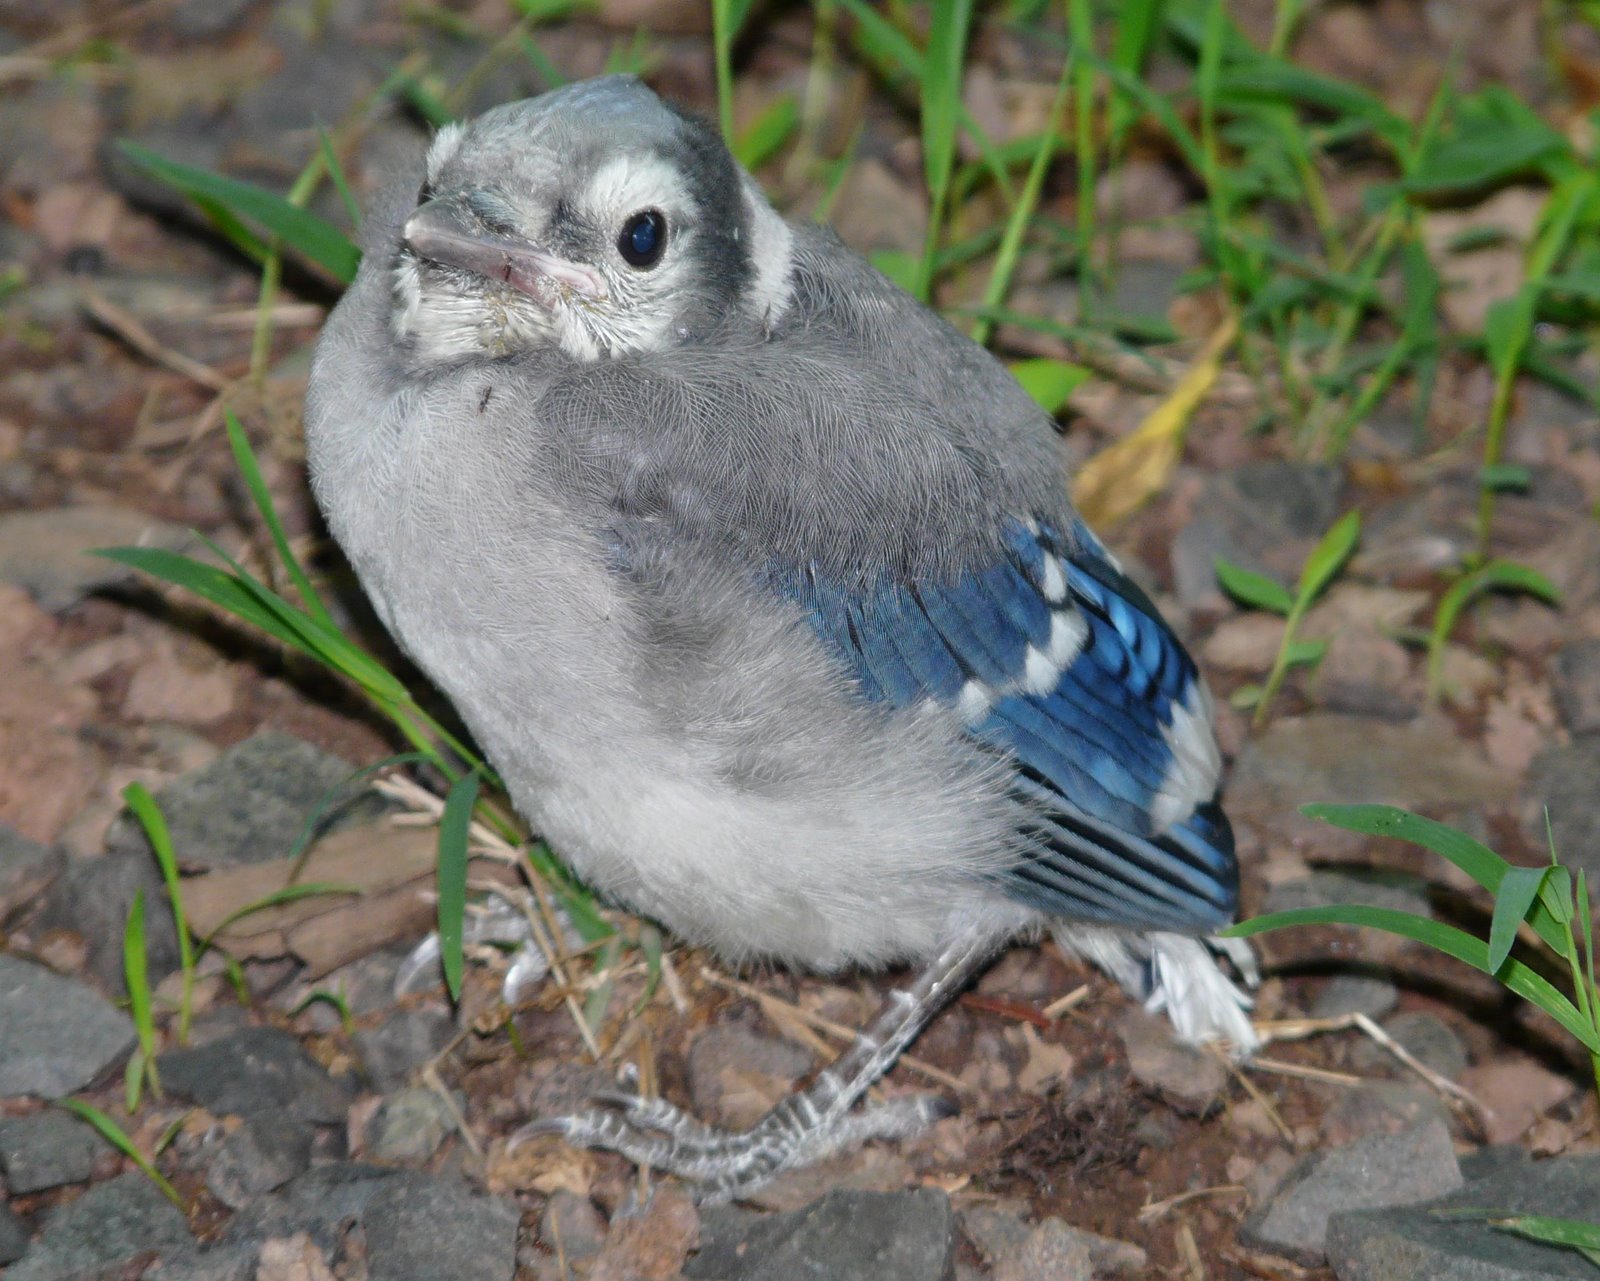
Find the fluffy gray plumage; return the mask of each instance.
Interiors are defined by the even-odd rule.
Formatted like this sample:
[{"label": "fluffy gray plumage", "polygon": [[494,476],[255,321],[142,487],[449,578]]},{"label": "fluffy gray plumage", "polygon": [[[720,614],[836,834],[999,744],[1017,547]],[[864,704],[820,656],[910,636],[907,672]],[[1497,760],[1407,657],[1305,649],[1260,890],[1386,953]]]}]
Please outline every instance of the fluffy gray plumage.
[{"label": "fluffy gray plumage", "polygon": [[[401,182],[368,218],[361,273],[329,321],[315,357],[306,417],[313,486],[330,525],[395,639],[452,700],[533,825],[588,883],[734,961],[761,956],[819,969],[926,960],[957,936],[1008,937],[1047,918],[988,879],[1018,859],[1019,808],[1004,761],[976,747],[957,712],[931,703],[900,709],[862,699],[796,606],[764,581],[771,564],[797,565],[867,590],[884,577],[945,578],[998,557],[1003,521],[1018,512],[1070,528],[1054,427],[1000,364],[817,227],[785,225],[707,127],[668,108],[636,80],[615,76],[501,108],[437,138],[422,173]],[[667,231],[661,261],[642,271],[620,256],[618,231],[642,208],[661,211]],[[1139,938],[1090,928],[1071,940],[1115,968],[1151,958]],[[1211,994],[1210,1029],[1249,1038],[1236,1004]],[[1197,946],[1174,963],[1185,983],[1205,957]]]}]

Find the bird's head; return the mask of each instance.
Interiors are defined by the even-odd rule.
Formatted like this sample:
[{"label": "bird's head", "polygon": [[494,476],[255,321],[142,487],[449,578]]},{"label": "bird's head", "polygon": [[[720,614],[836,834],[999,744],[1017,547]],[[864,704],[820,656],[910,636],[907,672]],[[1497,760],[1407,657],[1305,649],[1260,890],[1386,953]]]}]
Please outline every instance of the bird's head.
[{"label": "bird's head", "polygon": [[507,355],[553,345],[580,361],[663,349],[688,341],[712,325],[747,318],[754,328],[773,324],[787,301],[791,232],[709,127],[672,109],[633,77],[613,76],[576,84],[529,100],[498,107],[468,123],[444,128],[431,145],[417,205],[403,223],[394,261],[395,331],[428,360]]}]

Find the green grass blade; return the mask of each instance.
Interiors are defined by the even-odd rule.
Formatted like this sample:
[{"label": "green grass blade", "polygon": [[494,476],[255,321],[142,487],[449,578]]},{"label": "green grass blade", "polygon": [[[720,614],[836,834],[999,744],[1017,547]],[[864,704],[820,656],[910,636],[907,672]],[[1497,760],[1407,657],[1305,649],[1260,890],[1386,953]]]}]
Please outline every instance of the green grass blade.
[{"label": "green grass blade", "polygon": [[1506,1217],[1493,1216],[1488,1219],[1492,1226],[1538,1242],[1586,1251],[1600,1251],[1600,1224],[1533,1214],[1519,1214]]},{"label": "green grass blade", "polygon": [[181,1211],[186,1211],[185,1203],[174,1187],[160,1174],[117,1123],[100,1110],[81,1100],[68,1098],[57,1100],[54,1105],[79,1117],[126,1157],[157,1186],[164,1196]]},{"label": "green grass blade", "polygon": [[1488,948],[1488,969],[1495,972],[1509,955],[1519,927],[1538,898],[1552,869],[1549,865],[1537,868],[1514,866],[1507,869],[1495,897]]},{"label": "green grass blade", "polygon": [[777,153],[795,132],[800,123],[800,104],[793,95],[783,95],[771,102],[749,127],[740,132],[732,149],[740,164],[753,172]]},{"label": "green grass blade", "polygon": [[1274,913],[1242,922],[1222,931],[1223,936],[1244,938],[1279,929],[1334,924],[1373,928],[1423,943],[1496,978],[1504,986],[1538,1006],[1593,1053],[1600,1053],[1600,1035],[1584,1018],[1568,998],[1535,971],[1511,957],[1497,969],[1489,968],[1488,944],[1458,928],[1409,913],[1361,905],[1347,904]]},{"label": "green grass blade", "polygon": [[190,929],[184,909],[177,860],[167,824],[155,799],[141,783],[128,784],[122,794],[125,802],[142,826],[154,852],[168,893],[180,952],[182,991],[177,1038],[180,1044],[187,1044],[191,1015],[196,961]]},{"label": "green grass blade", "polygon": [[125,139],[116,144],[126,157],[140,170],[192,198],[203,198],[259,224],[286,244],[346,285],[353,280],[360,261],[360,251],[342,231],[319,216],[290,204],[287,200],[263,188],[168,160]]},{"label": "green grass blade", "polygon": [[446,798],[439,826],[437,880],[438,897],[437,923],[441,952],[441,963],[448,990],[453,1000],[459,998],[464,966],[463,948],[467,877],[469,829],[479,790],[479,777],[474,771],[464,775],[451,786]]},{"label": "green grass blade", "polygon": [[[1497,895],[1503,878],[1512,865],[1486,846],[1452,827],[1390,805],[1313,803],[1300,807],[1303,814],[1352,832],[1401,840],[1424,848],[1450,861],[1492,896]],[[1544,942],[1559,955],[1565,952],[1565,934],[1560,920],[1561,904],[1541,895],[1540,903],[1527,916],[1528,922]]]},{"label": "green grass blade", "polygon": [[136,1111],[140,1089],[138,1082],[148,1076],[154,1091],[159,1092],[154,1067],[156,1044],[152,995],[148,975],[144,889],[140,888],[136,892],[130,905],[125,924],[123,943],[123,966],[125,982],[128,990],[130,1015],[135,1026],[140,1051],[144,1060],[144,1069],[129,1086],[129,1112]]},{"label": "green grass blade", "polygon": [[353,227],[359,227],[361,220],[360,207],[353,194],[346,175],[333,146],[332,140],[326,129],[319,124],[317,128],[320,152],[325,167],[333,183]]},{"label": "green grass blade", "polygon": [[1305,600],[1313,600],[1321,593],[1354,551],[1360,536],[1360,515],[1358,511],[1351,511],[1337,521],[1324,535],[1307,559],[1302,569],[1298,586],[1298,595]]},{"label": "green grass blade", "polygon": [[236,415],[229,409],[224,415],[225,426],[236,465],[269,532],[281,562],[293,582],[307,612],[330,631],[338,631],[337,627],[293,552],[246,434]]},{"label": "green grass blade", "polygon": [[932,0],[929,38],[921,80],[921,130],[925,175],[929,196],[929,219],[927,236],[916,280],[915,296],[926,301],[930,295],[954,158],[957,126],[960,118],[962,80],[966,54],[966,43],[973,7],[972,0]]},{"label": "green grass blade", "polygon": [[358,885],[340,882],[306,882],[288,885],[264,895],[241,906],[223,918],[214,929],[201,940],[199,951],[203,954],[215,945],[215,940],[232,924],[257,912],[315,896],[334,895],[364,896],[365,890]]},{"label": "green grass blade", "polygon": [[1071,395],[1092,376],[1092,370],[1084,366],[1053,358],[1036,358],[1016,361],[1009,365],[1010,372],[1043,410],[1053,416],[1059,413],[1066,405]]},{"label": "green grass blade", "polygon": [[1288,589],[1269,577],[1240,567],[1219,556],[1214,558],[1215,571],[1219,582],[1227,593],[1245,606],[1287,616],[1294,607],[1294,598]]}]

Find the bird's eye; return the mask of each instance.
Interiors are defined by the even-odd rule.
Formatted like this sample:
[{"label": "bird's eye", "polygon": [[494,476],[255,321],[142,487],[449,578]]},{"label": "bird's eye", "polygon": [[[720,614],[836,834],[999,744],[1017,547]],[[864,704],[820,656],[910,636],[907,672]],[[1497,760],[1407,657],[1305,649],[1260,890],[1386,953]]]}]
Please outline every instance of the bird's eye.
[{"label": "bird's eye", "polygon": [[665,248],[667,230],[665,217],[658,210],[648,209],[631,215],[623,225],[618,241],[618,250],[625,261],[634,267],[651,268],[658,262]]}]

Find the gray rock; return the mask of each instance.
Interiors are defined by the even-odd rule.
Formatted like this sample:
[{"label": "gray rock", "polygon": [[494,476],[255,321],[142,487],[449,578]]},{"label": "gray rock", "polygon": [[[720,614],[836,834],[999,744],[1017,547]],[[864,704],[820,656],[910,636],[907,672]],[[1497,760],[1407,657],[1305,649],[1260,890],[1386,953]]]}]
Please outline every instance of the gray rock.
[{"label": "gray rock", "polygon": [[1324,1139],[1334,1145],[1344,1144],[1366,1135],[1399,1133],[1433,1121],[1448,1126],[1449,1114],[1439,1095],[1427,1087],[1394,1080],[1367,1081],[1347,1090],[1334,1101],[1322,1118],[1321,1128]]},{"label": "gray rock", "polygon": [[0,822],[0,922],[4,921],[19,907],[31,902],[41,895],[60,872],[65,860],[60,850],[36,843],[7,825]]},{"label": "gray rock", "polygon": [[539,1241],[553,1253],[563,1255],[570,1260],[587,1260],[599,1254],[605,1242],[607,1226],[603,1217],[589,1198],[563,1189],[557,1189],[550,1196],[541,1214],[538,1232]]},{"label": "gray rock", "polygon": [[984,1261],[992,1266],[999,1257],[1020,1247],[1027,1239],[1031,1228],[1025,1219],[1028,1208],[1026,1203],[1019,1202],[1011,1205],[993,1204],[968,1205],[958,1211],[957,1222],[962,1232],[977,1250]]},{"label": "gray rock", "polygon": [[0,953],[0,1096],[30,1094],[49,1099],[64,1097],[96,1081],[131,1050],[137,1039],[132,1021],[88,987],[31,962]]},{"label": "gray rock", "polygon": [[184,550],[194,543],[193,535],[187,530],[136,511],[99,505],[48,509],[0,516],[0,581],[26,589],[49,612],[63,612],[96,590],[128,583],[136,577],[134,571],[112,561],[88,554],[95,549],[125,545]]},{"label": "gray rock", "polygon": [[1176,536],[1170,553],[1175,592],[1186,607],[1219,602],[1222,594],[1216,580],[1215,561],[1219,556],[1244,568],[1291,582],[1308,550],[1337,517],[1342,489],[1340,470],[1330,465],[1266,461],[1246,463],[1232,471],[1208,478],[1191,522]]},{"label": "gray rock", "polygon": [[1230,787],[1230,811],[1271,824],[1275,830],[1303,833],[1326,828],[1297,814],[1299,805],[1309,802],[1369,802],[1402,805],[1410,809],[1466,809],[1479,812],[1510,796],[1515,784],[1506,771],[1493,767],[1449,725],[1420,719],[1404,724],[1373,718],[1321,713],[1276,720],[1246,743],[1235,766]]},{"label": "gray rock", "polygon": [[5,1201],[0,1200],[0,1267],[4,1267],[22,1258],[29,1248],[31,1232],[26,1222],[7,1205]]},{"label": "gray rock", "polygon": [[1398,992],[1393,982],[1378,973],[1342,973],[1335,976],[1324,986],[1312,1005],[1311,1014],[1313,1018],[1332,1019],[1359,1012],[1375,1019],[1389,1013],[1398,1004]]},{"label": "gray rock", "polygon": [[[764,1035],[738,1024],[724,1024],[703,1030],[691,1045],[687,1063],[691,1098],[697,1114],[739,1129],[753,1124],[814,1065],[813,1054],[792,1042]],[[764,1092],[758,1086],[763,1077],[772,1087]]]},{"label": "gray rock", "polygon": [[1253,1248],[1281,1254],[1312,1267],[1324,1261],[1329,1217],[1338,1211],[1393,1206],[1444,1195],[1463,1185],[1448,1129],[1436,1122],[1394,1135],[1373,1135],[1302,1158],[1278,1187],[1267,1204],[1253,1212],[1241,1229],[1241,1240]]},{"label": "gray rock", "polygon": [[137,893],[144,892],[146,961],[149,980],[153,986],[178,969],[180,957],[175,924],[157,862],[149,850],[127,850],[71,861],[47,892],[40,916],[41,927],[68,930],[81,936],[87,945],[87,969],[106,990],[121,995],[126,994],[122,941],[129,910]]},{"label": "gray rock", "polygon": [[1549,747],[1534,759],[1527,777],[1523,821],[1529,837],[1541,850],[1546,846],[1545,811],[1549,814],[1550,831],[1560,862],[1571,867],[1585,869],[1592,900],[1600,896],[1600,843],[1594,836],[1600,829],[1600,788],[1595,787],[1600,775],[1600,732],[1575,736],[1568,744]]},{"label": "gray rock", "polygon": [[7,1281],[66,1281],[86,1275],[101,1276],[112,1267],[148,1251],[162,1258],[190,1255],[196,1248],[183,1213],[171,1203],[143,1173],[133,1171],[92,1187],[81,1196],[52,1210],[37,1241],[24,1257],[7,1271]]},{"label": "gray rock", "polygon": [[454,1281],[509,1281],[516,1268],[516,1239],[520,1213],[514,1202],[475,1194],[459,1181],[438,1177],[414,1176],[405,1183],[390,1182],[377,1189],[363,1214],[371,1276],[389,1281],[435,1281],[446,1276]]},{"label": "gray rock", "polygon": [[349,1224],[361,1222],[370,1203],[380,1190],[392,1183],[401,1188],[409,1188],[415,1180],[428,1177],[406,1170],[353,1163],[335,1163],[313,1167],[278,1190],[251,1203],[229,1219],[220,1239],[223,1245],[236,1245],[305,1233],[325,1252],[339,1247]]},{"label": "gray rock", "polygon": [[1439,1199],[1402,1207],[1340,1212],[1332,1215],[1325,1240],[1328,1259],[1340,1281],[1554,1281],[1558,1278],[1593,1278],[1594,1266],[1574,1251],[1537,1244],[1474,1219],[1442,1218],[1437,1212],[1454,1207],[1471,1207],[1498,1212],[1529,1213],[1600,1223],[1600,1156],[1564,1157],[1530,1163],[1520,1155],[1487,1163],[1496,1170]]},{"label": "gray rock", "polygon": [[1586,637],[1569,642],[1558,652],[1555,663],[1554,694],[1563,718],[1569,730],[1578,735],[1600,730],[1600,638]]},{"label": "gray rock", "polygon": [[[1428,1068],[1451,1080],[1458,1080],[1469,1064],[1466,1047],[1450,1026],[1436,1015],[1426,1011],[1413,1011],[1393,1015],[1381,1024],[1383,1030]],[[1363,1074],[1383,1069],[1409,1073],[1388,1050],[1364,1037],[1352,1047],[1350,1059],[1352,1067]]]},{"label": "gray rock", "polygon": [[255,1245],[204,1249],[197,1253],[162,1259],[140,1280],[157,1281],[257,1281],[261,1252]]},{"label": "gray rock", "polygon": [[786,1281],[801,1277],[825,1277],[832,1281],[881,1281],[885,1278],[949,1281],[953,1276],[953,1223],[948,1197],[937,1189],[923,1188],[895,1193],[838,1190],[803,1209],[767,1217],[712,1207],[701,1216],[701,1251],[684,1267],[684,1276],[701,1281]]},{"label": "gray rock", "polygon": [[6,1187],[13,1196],[88,1180],[98,1156],[108,1146],[89,1125],[70,1113],[52,1108],[37,1113],[0,1120],[0,1170],[4,1170]]},{"label": "gray rock", "polygon": [[309,1168],[313,1151],[314,1126],[280,1115],[250,1117],[221,1139],[206,1163],[205,1186],[225,1205],[237,1209],[265,1193],[277,1189]]},{"label": "gray rock", "polygon": [[354,1042],[368,1076],[379,1092],[387,1094],[404,1087],[413,1072],[431,1059],[447,1045],[454,1034],[454,1024],[442,1009],[400,1009],[375,1028],[357,1032]]},{"label": "gray rock", "polygon": [[1402,873],[1379,871],[1325,869],[1297,879],[1285,881],[1271,888],[1263,908],[1264,913],[1349,904],[1385,908],[1431,918],[1433,914],[1428,895],[1427,883],[1420,878]]},{"label": "gray rock", "polygon": [[1227,1069],[1215,1055],[1179,1041],[1168,1021],[1135,1006],[1127,1009],[1116,1018],[1114,1030],[1126,1053],[1129,1071],[1140,1084],[1152,1090],[1181,1111],[1199,1115],[1207,1114],[1219,1103],[1228,1081]]},{"label": "gray rock", "polygon": [[169,14],[167,21],[173,34],[188,40],[207,40],[228,34],[239,26],[245,16],[255,4],[257,0],[183,0]]},{"label": "gray rock", "polygon": [[963,1233],[999,1278],[1003,1260],[1014,1260],[1013,1268],[1026,1266],[1030,1251],[1070,1238],[1081,1244],[1096,1276],[1143,1276],[1148,1268],[1148,1255],[1136,1245],[1072,1227],[1055,1218],[1046,1218],[1039,1226],[1052,1225],[1048,1239],[1030,1248],[1030,1239],[1036,1230],[1023,1220],[1027,1205],[980,1204],[966,1207],[958,1212],[958,1221]]},{"label": "gray rock", "polygon": [[215,1115],[235,1115],[281,1123],[287,1118],[312,1124],[342,1124],[353,1093],[348,1082],[337,1081],[316,1063],[293,1036],[276,1028],[248,1027],[198,1047],[178,1049],[159,1056],[157,1064],[164,1089],[179,1098],[199,1104]]},{"label": "gray rock", "polygon": [[993,1270],[994,1281],[1093,1281],[1095,1270],[1086,1241],[1058,1218],[1047,1218],[1031,1229],[1026,1240],[1019,1246],[1000,1257]]},{"label": "gray rock", "polygon": [[[209,867],[260,862],[286,857],[308,821],[331,791],[340,787],[354,771],[350,764],[296,737],[264,731],[230,749],[209,764],[178,779],[155,793],[181,862]],[[333,806],[322,814],[321,831],[373,818],[383,812],[384,804],[365,792]],[[107,839],[111,850],[149,850],[142,829],[126,814],[117,819]]]},{"label": "gray rock", "polygon": [[453,1128],[454,1118],[448,1105],[433,1089],[409,1086],[386,1097],[367,1124],[365,1135],[367,1154],[371,1159],[384,1162],[420,1164],[433,1155]]}]

